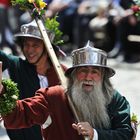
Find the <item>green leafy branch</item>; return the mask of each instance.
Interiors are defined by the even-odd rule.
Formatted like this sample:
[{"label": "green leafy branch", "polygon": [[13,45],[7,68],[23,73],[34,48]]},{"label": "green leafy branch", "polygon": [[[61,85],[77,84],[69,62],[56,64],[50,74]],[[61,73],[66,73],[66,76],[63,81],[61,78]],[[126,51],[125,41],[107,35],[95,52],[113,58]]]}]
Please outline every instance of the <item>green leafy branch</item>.
[{"label": "green leafy branch", "polygon": [[19,96],[19,91],[17,87],[17,84],[12,81],[13,80],[8,79],[4,79],[3,78],[2,83],[4,87],[4,91],[3,95],[0,96],[0,115],[6,115],[12,111],[15,107],[16,106],[16,102]]},{"label": "green leafy branch", "polygon": [[59,45],[64,43],[64,41],[62,39],[62,34],[63,34],[59,29],[60,24],[57,20],[56,21],[57,17],[56,15],[54,18],[47,18],[45,21],[45,27],[55,34],[54,40],[53,43],[55,45]]}]

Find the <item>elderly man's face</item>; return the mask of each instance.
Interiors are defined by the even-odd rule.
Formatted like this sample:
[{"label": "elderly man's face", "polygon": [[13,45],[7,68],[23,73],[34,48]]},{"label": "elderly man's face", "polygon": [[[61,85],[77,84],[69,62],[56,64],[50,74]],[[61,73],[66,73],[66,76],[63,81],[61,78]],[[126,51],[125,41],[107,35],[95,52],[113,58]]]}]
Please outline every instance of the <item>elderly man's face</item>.
[{"label": "elderly man's face", "polygon": [[98,67],[88,66],[90,67],[84,66],[86,67],[81,67],[77,69],[76,73],[76,77],[79,82],[82,82],[82,86],[83,90],[90,92],[92,90],[93,90],[95,84],[101,81],[101,69],[97,68]]}]

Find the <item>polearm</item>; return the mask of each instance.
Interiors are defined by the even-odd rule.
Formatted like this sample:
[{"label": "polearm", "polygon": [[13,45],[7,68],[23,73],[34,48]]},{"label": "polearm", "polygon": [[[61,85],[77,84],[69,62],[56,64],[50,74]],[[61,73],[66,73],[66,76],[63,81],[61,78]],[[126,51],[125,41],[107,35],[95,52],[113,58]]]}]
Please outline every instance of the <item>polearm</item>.
[{"label": "polearm", "polygon": [[[70,106],[72,110],[74,115],[77,122],[80,122],[80,118],[78,116],[77,112],[71,99],[69,95],[68,93],[67,95],[67,80],[64,74],[64,72],[59,62],[52,46],[50,40],[46,31],[46,29],[41,19],[39,18],[35,18],[36,21],[42,35],[44,42],[47,52],[48,53],[52,63],[55,69],[57,74],[62,86],[63,86],[66,91],[65,93],[67,96],[69,103]],[[89,136],[83,136],[84,138],[84,140],[89,140]]]},{"label": "polearm", "polygon": [[42,35],[46,50],[47,50],[47,54],[48,53],[52,63],[54,67],[58,77],[60,81],[62,86],[64,87],[65,91],[66,94],[71,108],[77,121],[80,122],[80,120],[78,116],[75,108],[71,99],[67,93],[67,80],[64,74],[64,72],[58,60],[53,48],[47,33],[46,30],[46,29],[41,19],[37,18],[35,18],[36,21],[40,31]]}]

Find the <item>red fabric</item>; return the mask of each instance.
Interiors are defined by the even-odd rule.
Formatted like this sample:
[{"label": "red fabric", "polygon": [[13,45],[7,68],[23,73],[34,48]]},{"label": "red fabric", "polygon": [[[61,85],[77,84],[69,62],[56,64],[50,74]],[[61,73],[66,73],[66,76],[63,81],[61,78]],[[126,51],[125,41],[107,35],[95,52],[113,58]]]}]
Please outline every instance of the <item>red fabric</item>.
[{"label": "red fabric", "polygon": [[[47,73],[46,77],[47,76],[49,83],[49,87],[52,86],[58,85],[58,82],[60,85],[60,80],[59,80],[56,72],[55,71],[54,67],[50,67],[50,69],[48,69]],[[63,70],[66,71],[67,69],[65,66],[61,64]]]},{"label": "red fabric", "polygon": [[10,6],[10,0],[0,0],[0,4],[1,4],[7,7]]},{"label": "red fabric", "polygon": [[50,114],[52,121],[51,125],[43,130],[42,131],[45,140],[81,140],[81,136],[78,135],[77,131],[72,128],[72,124],[74,121],[72,113],[69,107],[68,102],[63,89],[59,86],[55,86],[47,89],[42,89],[38,90],[35,97],[30,98],[22,100],[17,102],[17,106],[13,112],[7,116],[3,117],[5,124],[6,127],[11,129],[12,128],[18,128],[29,127],[33,125],[33,124],[37,124],[41,125],[47,120],[48,114],[49,116]]}]

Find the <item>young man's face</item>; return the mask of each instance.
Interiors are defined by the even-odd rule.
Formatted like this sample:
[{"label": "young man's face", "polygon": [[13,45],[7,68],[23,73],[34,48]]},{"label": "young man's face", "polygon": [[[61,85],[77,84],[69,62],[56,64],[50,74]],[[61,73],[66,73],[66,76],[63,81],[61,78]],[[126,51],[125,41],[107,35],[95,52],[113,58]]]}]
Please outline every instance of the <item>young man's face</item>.
[{"label": "young man's face", "polygon": [[24,39],[23,46],[23,52],[29,63],[36,64],[42,56],[44,52],[44,44],[42,40],[34,38],[33,38],[28,37]]},{"label": "young man's face", "polygon": [[77,69],[76,73],[76,77],[79,82],[82,82],[82,86],[83,90],[88,91],[90,92],[94,87],[95,84],[101,81],[101,76],[102,78],[101,73],[101,69],[97,68],[98,67],[88,66],[84,66],[86,67],[81,67]]}]

